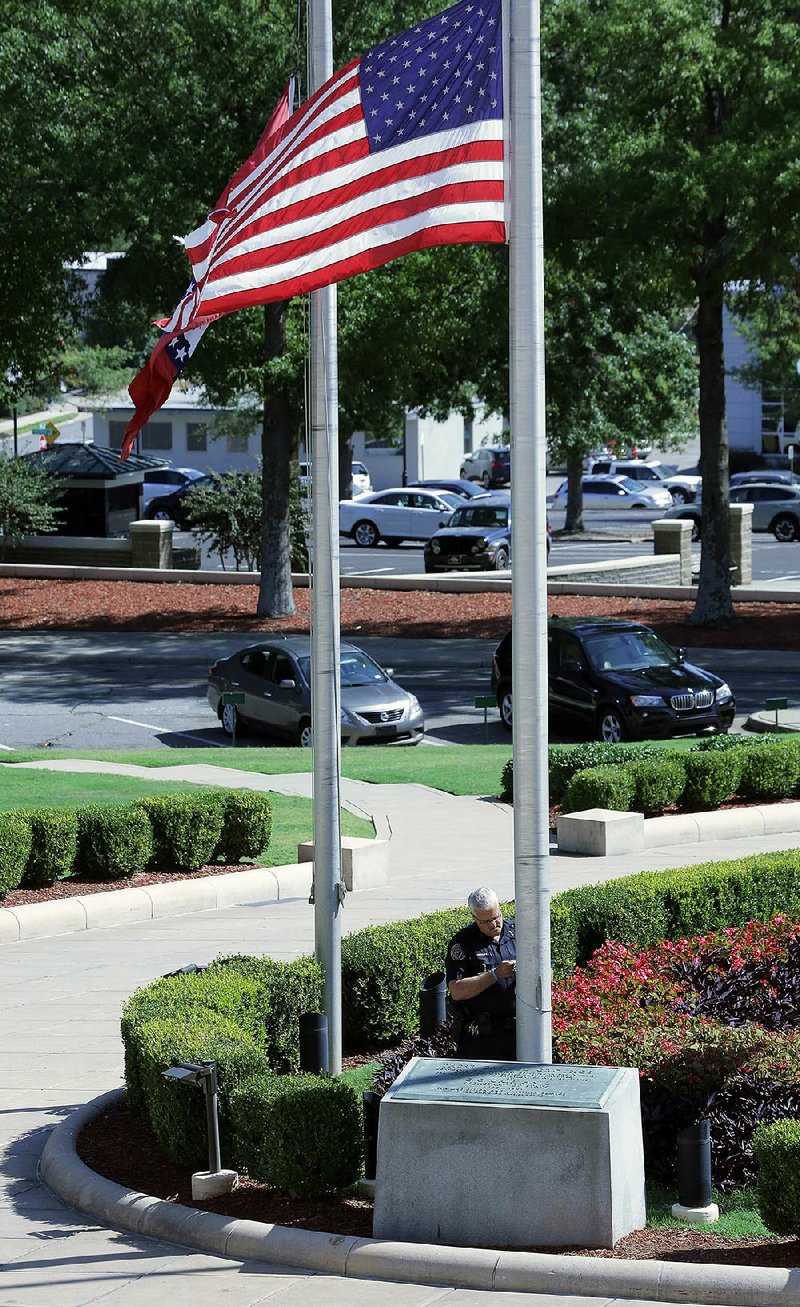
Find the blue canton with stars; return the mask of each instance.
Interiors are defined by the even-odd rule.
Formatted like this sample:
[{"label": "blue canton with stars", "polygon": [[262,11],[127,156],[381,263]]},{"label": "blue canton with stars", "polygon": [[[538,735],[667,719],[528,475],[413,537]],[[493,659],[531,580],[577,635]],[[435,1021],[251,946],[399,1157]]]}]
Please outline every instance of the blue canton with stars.
[{"label": "blue canton with stars", "polygon": [[501,0],[463,0],[459,3],[402,34],[372,48],[361,58],[360,77],[361,99],[371,151],[380,151],[435,133],[503,116]]},{"label": "blue canton with stars", "polygon": [[186,336],[182,333],[164,345],[165,350],[175,367],[177,376],[181,375],[187,363],[191,353],[189,342]]}]

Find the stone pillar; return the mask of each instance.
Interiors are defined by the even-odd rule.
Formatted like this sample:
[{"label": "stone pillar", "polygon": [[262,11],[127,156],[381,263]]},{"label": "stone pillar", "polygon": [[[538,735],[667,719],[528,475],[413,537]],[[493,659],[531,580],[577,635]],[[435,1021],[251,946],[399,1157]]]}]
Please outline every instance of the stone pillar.
[{"label": "stone pillar", "polygon": [[733,566],[732,581],[734,585],[750,584],[752,580],[752,523],[753,505],[750,503],[730,504],[730,524],[731,558]]},{"label": "stone pillar", "polygon": [[659,555],[669,554],[678,555],[680,559],[680,586],[692,586],[692,565],[691,544],[692,522],[680,519],[664,519],[653,522],[654,544],[654,554]]},{"label": "stone pillar", "polygon": [[173,565],[173,537],[174,523],[168,520],[144,520],[131,523],[129,536],[131,553],[131,567],[138,568],[171,569]]}]

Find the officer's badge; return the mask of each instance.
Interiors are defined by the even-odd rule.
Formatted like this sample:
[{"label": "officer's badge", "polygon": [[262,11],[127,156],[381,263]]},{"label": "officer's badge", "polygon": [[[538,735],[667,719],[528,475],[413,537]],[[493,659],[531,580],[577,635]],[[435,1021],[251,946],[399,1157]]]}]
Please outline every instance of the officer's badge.
[{"label": "officer's badge", "polygon": [[451,946],[450,953],[451,958],[455,961],[459,961],[464,959],[465,955],[464,951],[460,944],[455,943]]}]

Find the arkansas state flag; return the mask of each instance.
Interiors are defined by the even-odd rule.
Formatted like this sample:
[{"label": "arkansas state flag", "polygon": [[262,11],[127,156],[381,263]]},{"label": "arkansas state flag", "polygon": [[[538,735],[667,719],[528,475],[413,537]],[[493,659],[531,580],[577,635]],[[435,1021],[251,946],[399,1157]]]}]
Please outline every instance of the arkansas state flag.
[{"label": "arkansas state flag", "polygon": [[[166,401],[176,380],[180,377],[207,327],[219,314],[204,315],[191,329],[180,330],[179,320],[193,302],[196,294],[194,278],[171,318],[158,322],[165,329],[147,363],[129,385],[129,394],[135,405],[135,412],[126,429],[120,451],[121,460],[128,458],[137,434],[150,418]],[[220,221],[228,212],[228,202],[232,188],[243,183],[264,158],[270,147],[271,138],[283,127],[291,112],[292,86],[289,82],[253,153],[225,188],[209,221]]]}]

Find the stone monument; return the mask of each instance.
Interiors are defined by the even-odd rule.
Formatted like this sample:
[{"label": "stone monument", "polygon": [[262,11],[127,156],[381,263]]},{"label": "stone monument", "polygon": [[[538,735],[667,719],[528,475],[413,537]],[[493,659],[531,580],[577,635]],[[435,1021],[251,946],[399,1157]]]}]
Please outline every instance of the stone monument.
[{"label": "stone monument", "polygon": [[637,1069],[413,1058],[381,1101],[373,1234],[377,1238],[478,1247],[580,1246],[610,1248],[622,1236],[645,1225],[644,1173],[638,1073]]}]

